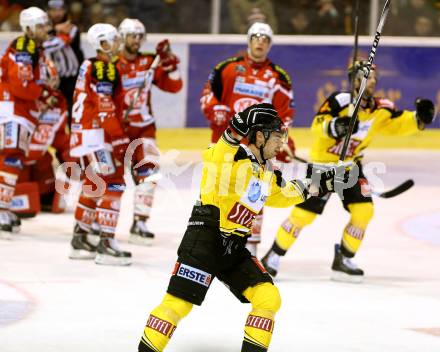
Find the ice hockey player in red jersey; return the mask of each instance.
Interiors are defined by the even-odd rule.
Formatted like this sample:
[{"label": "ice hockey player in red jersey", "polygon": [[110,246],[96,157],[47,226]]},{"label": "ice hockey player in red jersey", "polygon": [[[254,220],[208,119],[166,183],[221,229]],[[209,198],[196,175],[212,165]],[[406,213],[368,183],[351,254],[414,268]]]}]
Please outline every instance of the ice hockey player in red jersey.
[{"label": "ice hockey player in red jersey", "polygon": [[[69,155],[69,138],[67,122],[67,106],[66,99],[57,88],[59,84],[59,77],[54,63],[47,58],[44,65],[41,65],[41,84],[45,84],[54,89],[52,93],[56,100],[55,106],[47,107],[40,113],[35,129],[30,137],[30,141],[21,173],[18,178],[11,209],[15,213],[22,217],[29,217],[34,216],[41,210],[57,213],[63,212],[65,207],[63,195],[55,191],[55,175],[53,167],[54,157],[58,163],[76,161]],[[48,152],[51,147],[53,152]]]},{"label": "ice hockey player in red jersey", "polygon": [[[273,41],[273,31],[268,24],[256,22],[250,27],[247,34],[248,48],[246,55],[242,57],[232,57],[219,63],[212,71],[205,85],[200,102],[202,111],[209,122],[212,131],[211,142],[216,143],[227,126],[229,121],[236,112],[240,112],[251,105],[258,103],[270,103],[274,105],[286,126],[290,126],[294,116],[294,100],[291,80],[286,71],[269,60],[267,56]],[[262,213],[254,220],[253,234],[248,241],[248,249],[256,255],[256,246],[261,240]],[[277,159],[282,162],[290,161],[295,151],[293,140],[289,138],[288,143],[283,146],[283,150],[277,155]]]},{"label": "ice hockey player in red jersey", "polygon": [[[119,33],[123,41],[123,45],[117,63],[117,67],[121,77],[121,87],[120,94],[117,99],[121,106],[121,113],[126,133],[135,148],[131,157],[131,172],[135,184],[134,199],[134,217],[130,232],[129,243],[149,245],[155,236],[147,227],[147,222],[149,218],[153,201],[157,178],[159,177],[159,151],[156,144],[156,126],[151,105],[151,89],[153,84],[163,91],[174,93],[178,92],[182,87],[182,80],[177,66],[179,59],[171,52],[168,39],[157,44],[156,53],[144,53],[139,51],[146,36],[145,27],[139,20],[127,18],[120,23]],[[156,64],[152,65],[156,58]]]},{"label": "ice hockey player in red jersey", "polygon": [[49,28],[47,14],[42,10],[36,7],[30,7],[20,13],[20,23],[23,33],[9,45],[1,59],[0,102],[0,139],[0,230],[10,234],[19,224],[16,217],[10,210],[12,198],[14,194],[17,179],[22,170],[27,150],[29,146],[29,138],[38,123],[38,118],[43,111],[55,105],[57,100],[51,87],[40,83],[42,75],[41,70],[45,60],[44,53],[41,47],[42,42],[46,39]]},{"label": "ice hockey player in red jersey", "polygon": [[[121,196],[125,188],[123,176],[124,172],[124,156],[129,143],[129,140],[123,129],[115,100],[116,92],[120,87],[120,77],[113,59],[118,51],[120,43],[119,36],[116,28],[109,24],[98,23],[89,28],[87,35],[87,39],[96,51],[96,57],[84,61],[81,66],[75,89],[72,116],[70,145],[71,149],[71,156],[80,158],[82,168],[85,172],[85,181],[75,213],[75,221],[74,233],[71,243],[72,250],[69,258],[76,259],[95,258],[96,264],[121,265],[127,265],[131,263],[131,253],[119,249],[114,237],[119,215]],[[100,240],[97,248],[87,240],[87,235],[91,230],[92,223],[96,220],[100,230]]]}]

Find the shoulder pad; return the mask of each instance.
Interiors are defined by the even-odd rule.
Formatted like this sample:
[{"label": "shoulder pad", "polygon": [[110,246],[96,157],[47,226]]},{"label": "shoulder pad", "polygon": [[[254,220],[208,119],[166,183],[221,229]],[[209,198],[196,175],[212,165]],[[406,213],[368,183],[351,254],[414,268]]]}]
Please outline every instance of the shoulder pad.
[{"label": "shoulder pad", "polygon": [[156,53],[150,52],[139,52],[138,55],[144,57],[152,57],[156,56]]},{"label": "shoulder pad", "polygon": [[333,115],[344,109],[349,103],[350,101],[350,94],[346,92],[335,92],[327,98],[320,108],[318,112],[318,114],[331,114]]},{"label": "shoulder pad", "polygon": [[241,144],[240,146],[234,157],[234,161],[242,160],[247,159],[249,159],[249,156],[247,151]]},{"label": "shoulder pad", "polygon": [[291,79],[287,72],[284,69],[277,65],[273,63],[271,63],[270,66],[278,73],[281,80],[282,81],[290,86],[292,84]]},{"label": "shoulder pad", "polygon": [[21,36],[17,38],[16,38],[14,42],[13,43],[14,48],[18,51],[22,52],[26,52],[32,55],[34,55],[38,53],[38,47],[35,41],[32,39],[25,36]]},{"label": "shoulder pad", "polygon": [[111,62],[109,63],[104,62],[100,60],[94,59],[92,61],[91,59],[92,65],[92,75],[99,81],[107,81],[114,82],[118,79],[117,70],[115,64]]},{"label": "shoulder pad", "polygon": [[231,57],[221,62],[215,66],[215,70],[221,70],[225,68],[225,67],[231,63],[236,62],[243,60],[243,57]]},{"label": "shoulder pad", "polygon": [[374,98],[375,102],[376,109],[386,109],[392,111],[394,111],[396,108],[395,103],[388,99],[384,98]]}]

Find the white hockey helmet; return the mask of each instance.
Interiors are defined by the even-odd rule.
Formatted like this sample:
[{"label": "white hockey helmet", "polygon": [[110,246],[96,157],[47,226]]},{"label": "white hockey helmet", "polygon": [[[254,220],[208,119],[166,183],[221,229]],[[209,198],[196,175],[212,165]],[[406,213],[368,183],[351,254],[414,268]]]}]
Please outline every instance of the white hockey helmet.
[{"label": "white hockey helmet", "polygon": [[41,9],[37,7],[30,7],[25,9],[20,12],[19,18],[19,22],[23,32],[27,32],[26,31],[28,27],[34,32],[37,24],[47,25],[49,23],[48,14]]},{"label": "white hockey helmet", "polygon": [[249,43],[253,36],[267,36],[272,44],[273,38],[273,31],[271,27],[266,23],[259,22],[255,22],[255,23],[251,25],[247,33],[248,41]]},{"label": "white hockey helmet", "polygon": [[120,35],[124,40],[127,34],[140,34],[145,37],[146,32],[145,27],[142,22],[137,19],[127,18],[120,23],[118,30]]},{"label": "white hockey helmet", "polygon": [[102,41],[106,41],[112,46],[115,41],[119,38],[118,33],[116,29],[113,25],[102,23],[93,24],[89,29],[87,33],[87,39],[92,46],[95,50],[99,50],[105,52],[110,52],[111,49],[105,51],[102,45]]}]

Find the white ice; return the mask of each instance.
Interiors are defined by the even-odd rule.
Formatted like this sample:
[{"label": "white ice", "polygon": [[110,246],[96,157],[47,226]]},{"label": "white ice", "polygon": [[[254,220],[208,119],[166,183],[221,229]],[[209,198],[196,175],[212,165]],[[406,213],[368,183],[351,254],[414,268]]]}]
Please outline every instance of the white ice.
[{"label": "white ice", "polygon": [[[348,217],[336,196],[332,197],[322,216],[302,232],[297,242],[283,259],[276,283],[282,292],[283,304],[277,317],[270,351],[381,352],[440,351],[440,182],[440,153],[425,151],[369,151],[367,161],[384,161],[388,171],[380,176],[384,189],[388,189],[411,177],[417,183],[410,191],[391,199],[375,199],[375,215],[355,261],[366,272],[363,284],[346,284],[329,281],[334,242],[338,242]],[[54,215],[43,214],[24,222],[21,234],[8,241],[0,240],[0,352],[42,351],[47,352],[135,352],[149,312],[159,303],[165,292],[176,257],[176,251],[197,192],[197,181],[190,181],[194,169],[190,168],[180,175],[160,181],[150,226],[157,236],[153,247],[141,247],[128,244],[127,240],[131,217],[130,191],[125,198],[118,234],[122,247],[133,251],[134,261],[131,267],[108,267],[95,265],[92,261],[74,261],[67,259],[73,220],[72,214]],[[240,351],[243,327],[250,306],[240,304],[221,283],[215,280],[203,305],[195,308],[179,325],[167,350],[171,352]],[[258,251],[260,258],[270,246],[278,226],[289,213],[288,209],[277,210],[267,208],[263,230],[264,240]],[[183,170],[175,169],[170,172],[176,174]]]}]

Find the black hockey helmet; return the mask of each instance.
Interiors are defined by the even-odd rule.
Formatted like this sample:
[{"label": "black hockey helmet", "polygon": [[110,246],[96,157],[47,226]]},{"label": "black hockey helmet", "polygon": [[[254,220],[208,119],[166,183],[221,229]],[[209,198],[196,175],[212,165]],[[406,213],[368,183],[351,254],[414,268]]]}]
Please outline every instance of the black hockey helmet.
[{"label": "black hockey helmet", "polygon": [[248,135],[248,139],[250,144],[254,144],[256,141],[256,135],[257,131],[261,131],[263,134],[266,141],[269,139],[271,133],[278,132],[284,134],[287,138],[287,128],[279,116],[271,116],[267,115],[261,123],[256,124],[252,126]]}]

